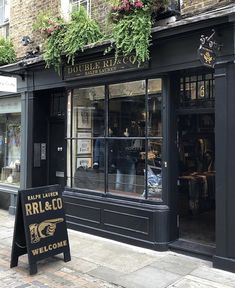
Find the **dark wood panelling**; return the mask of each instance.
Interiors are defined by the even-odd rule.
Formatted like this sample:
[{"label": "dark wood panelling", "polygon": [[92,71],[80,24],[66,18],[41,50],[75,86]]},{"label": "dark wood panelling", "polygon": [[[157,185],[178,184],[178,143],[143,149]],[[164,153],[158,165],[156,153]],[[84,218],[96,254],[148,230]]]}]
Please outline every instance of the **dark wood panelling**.
[{"label": "dark wood panelling", "polygon": [[108,230],[109,229],[115,228],[115,230],[120,231],[120,229],[122,230],[126,230],[130,232],[133,232],[137,234],[141,234],[148,235],[149,233],[149,221],[150,221],[149,217],[143,217],[129,213],[123,213],[106,209],[104,209],[104,217],[103,222],[104,220],[104,226],[106,226]]},{"label": "dark wood panelling", "polygon": [[82,205],[74,203],[68,202],[65,203],[66,211],[69,211],[69,214],[67,216],[68,221],[77,221],[75,222],[81,221],[95,224],[101,224],[101,209],[87,205]]}]

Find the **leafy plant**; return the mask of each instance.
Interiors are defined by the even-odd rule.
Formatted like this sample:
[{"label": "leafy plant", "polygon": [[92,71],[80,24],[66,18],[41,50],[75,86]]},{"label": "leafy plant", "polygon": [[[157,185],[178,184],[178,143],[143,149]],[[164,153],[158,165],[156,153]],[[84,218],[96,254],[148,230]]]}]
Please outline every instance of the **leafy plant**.
[{"label": "leafy plant", "polygon": [[52,13],[53,12],[49,10],[47,11],[43,11],[39,13],[37,17],[35,22],[33,24],[33,30],[37,30],[42,33],[42,35],[46,38],[52,35],[53,32],[62,29],[65,23],[63,19],[60,17],[54,17]]},{"label": "leafy plant", "polygon": [[129,55],[134,52],[135,56],[135,59],[139,64],[149,59],[149,48],[151,40],[151,32],[152,24],[151,15],[147,8],[146,10],[140,9],[141,10],[136,10],[132,13],[128,15],[124,15],[123,18],[118,21],[114,26],[113,33],[113,37],[115,42],[116,54],[116,58],[119,54],[123,54],[125,56]]},{"label": "leafy plant", "polygon": [[58,18],[52,17],[51,12],[43,12],[39,14],[33,26],[34,29],[40,31],[44,37],[45,40],[44,45],[44,59],[46,63],[46,67],[54,66],[58,73],[61,65],[61,57],[64,53],[68,58],[68,62],[74,63],[75,56],[78,51],[83,51],[85,45],[91,44],[96,42],[100,40],[103,36],[101,32],[97,23],[93,20],[89,18],[86,11],[84,7],[81,6],[79,10],[72,13],[71,17],[71,21],[65,22],[62,18],[56,17]]},{"label": "leafy plant", "polygon": [[61,59],[64,49],[64,43],[63,43],[66,31],[65,26],[64,28],[54,31],[47,39],[45,43],[44,52],[44,59],[46,63],[46,67],[49,68],[50,66],[54,66],[55,70],[59,73],[62,60]]},{"label": "leafy plant", "polygon": [[13,44],[10,39],[5,39],[2,37],[0,37],[0,65],[2,65],[12,63],[16,60],[16,54],[14,49]]},{"label": "leafy plant", "polygon": [[63,46],[64,44],[64,52],[68,58],[68,62],[74,63],[75,56],[77,51],[83,51],[86,45],[98,42],[100,40],[102,40],[103,36],[97,23],[87,15],[85,8],[81,5],[80,9],[72,13],[71,18],[71,22],[67,26],[67,30],[65,34],[64,41]]}]

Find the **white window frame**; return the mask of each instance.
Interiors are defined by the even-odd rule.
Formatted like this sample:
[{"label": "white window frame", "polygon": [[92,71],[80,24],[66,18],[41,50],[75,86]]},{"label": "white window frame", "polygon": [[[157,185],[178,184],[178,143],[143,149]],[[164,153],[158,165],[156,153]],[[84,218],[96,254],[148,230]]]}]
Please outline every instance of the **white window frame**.
[{"label": "white window frame", "polygon": [[65,20],[69,20],[71,12],[72,12],[73,5],[78,5],[76,6],[80,7],[80,5],[86,4],[87,8],[87,13],[90,17],[91,15],[91,0],[61,0],[61,12],[62,16]]},{"label": "white window frame", "polygon": [[87,13],[90,17],[90,10],[91,12],[90,5],[91,7],[90,2],[90,0],[70,0],[70,4],[71,8],[70,8],[72,12],[73,6],[75,6],[76,5],[78,9],[81,5],[85,5],[83,6],[87,7]]},{"label": "white window frame", "polygon": [[0,25],[3,25],[9,22],[10,7],[9,6],[9,0],[1,0],[0,3]]}]

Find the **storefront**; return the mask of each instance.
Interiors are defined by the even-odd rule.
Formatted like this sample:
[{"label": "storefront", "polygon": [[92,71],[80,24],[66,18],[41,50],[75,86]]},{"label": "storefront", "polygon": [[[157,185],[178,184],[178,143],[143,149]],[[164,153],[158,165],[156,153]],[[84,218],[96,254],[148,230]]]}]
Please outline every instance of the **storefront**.
[{"label": "storefront", "polygon": [[[153,33],[153,44],[151,48],[151,61],[142,65],[134,64],[131,57],[119,57],[116,62],[113,54],[102,55],[108,44],[93,47],[78,56],[78,61],[74,66],[64,65],[62,77],[58,75],[51,69],[44,69],[43,62],[30,63],[25,60],[24,67],[30,76],[25,94],[24,122],[27,128],[23,134],[28,148],[23,150],[27,160],[24,171],[24,187],[34,187],[58,183],[63,184],[68,227],[78,230],[129,243],[162,251],[169,249],[188,251],[213,257],[213,262],[216,267],[235,271],[235,235],[233,227],[235,219],[233,205],[235,201],[233,190],[233,175],[235,159],[234,145],[235,141],[233,112],[235,107],[235,101],[233,96],[235,71],[234,58],[234,19],[226,11],[218,17],[204,15],[192,17],[187,23],[181,20],[167,28],[155,27]],[[215,40],[221,48],[216,55],[216,64],[214,68],[207,67],[199,61],[198,50],[202,34],[210,37],[213,28],[216,32]]]}]

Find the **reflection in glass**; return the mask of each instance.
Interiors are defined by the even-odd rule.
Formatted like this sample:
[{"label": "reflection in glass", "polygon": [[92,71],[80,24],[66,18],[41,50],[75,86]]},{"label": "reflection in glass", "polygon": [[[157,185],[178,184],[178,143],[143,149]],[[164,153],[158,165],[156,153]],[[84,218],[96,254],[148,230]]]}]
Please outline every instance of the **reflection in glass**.
[{"label": "reflection in glass", "polygon": [[144,189],[144,162],[141,157],[141,153],[144,148],[144,144],[142,139],[136,139],[128,138],[127,140],[123,139],[117,140],[110,140],[109,144],[112,148],[109,152],[109,160],[110,166],[108,178],[109,191],[114,193],[123,194],[127,196],[137,196],[137,194],[142,194]]},{"label": "reflection in glass", "polygon": [[[104,163],[104,153],[100,153],[99,157],[99,161],[100,165],[95,165],[95,163],[93,163],[93,155],[91,154],[84,154],[84,155],[77,153],[73,160],[73,181],[72,186],[77,188],[84,189],[104,191],[104,166],[102,166],[102,163]],[[76,139],[78,140],[73,140],[73,148],[72,146],[73,151],[78,151],[78,144],[81,140]],[[83,139],[83,140],[88,142],[89,144],[91,141],[91,139]],[[104,140],[97,139],[93,141],[100,141],[105,141]],[[95,146],[96,148],[96,144],[94,144]]]},{"label": "reflection in glass", "polygon": [[105,95],[104,86],[95,87],[80,89],[75,89],[73,95],[73,137],[77,137],[77,130],[92,131],[92,137],[96,137],[103,133],[104,127],[104,99]]},{"label": "reflection in glass", "polygon": [[110,87],[109,92],[110,92],[109,101],[109,128],[112,129],[114,136],[118,137],[122,137],[125,130],[127,129],[129,134],[130,134],[134,137],[139,137],[144,136],[145,124],[146,117],[145,108],[145,81],[134,81],[136,82],[131,82],[112,85],[108,86]]},{"label": "reflection in glass", "polygon": [[152,79],[148,81],[148,104],[149,108],[148,127],[148,136],[153,137],[163,136],[162,135],[162,121],[161,116],[162,96],[162,90],[161,79]]},{"label": "reflection in glass", "polygon": [[[83,189],[96,190],[104,191],[104,174],[105,152],[103,142],[104,144],[104,135],[105,127],[104,122],[105,116],[104,105],[105,91],[104,86],[95,87],[80,89],[75,89],[73,93],[72,112],[73,110],[72,119],[72,154],[71,154],[73,166],[72,167],[72,187],[75,187]],[[68,161],[68,167],[70,164]]]},{"label": "reflection in glass", "polygon": [[148,199],[157,200],[161,200],[162,198],[162,151],[162,140],[149,140],[148,143],[147,165],[147,191]]}]

